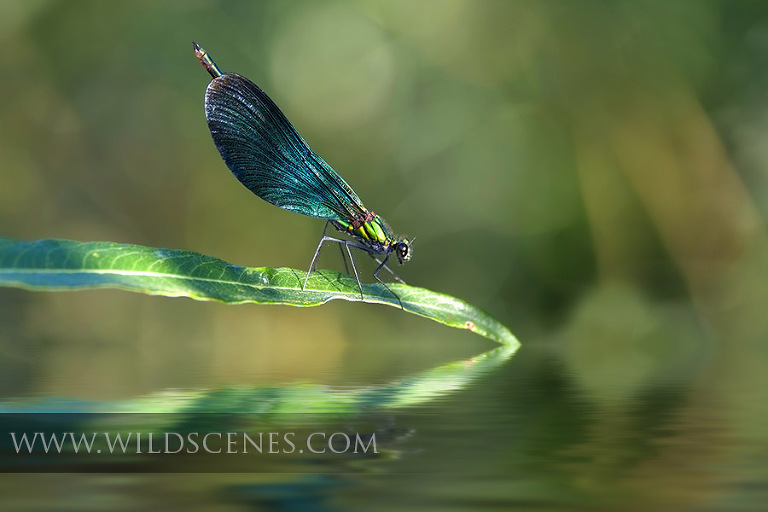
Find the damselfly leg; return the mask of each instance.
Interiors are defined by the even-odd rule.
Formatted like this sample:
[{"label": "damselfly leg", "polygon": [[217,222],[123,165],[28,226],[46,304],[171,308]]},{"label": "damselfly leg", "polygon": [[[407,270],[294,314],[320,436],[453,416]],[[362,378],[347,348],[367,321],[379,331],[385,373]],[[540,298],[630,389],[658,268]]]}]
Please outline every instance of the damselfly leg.
[{"label": "damselfly leg", "polygon": [[326,235],[327,229],[329,223],[326,223],[323,234],[314,254],[301,290],[305,290],[307,285],[309,276],[316,269],[316,261],[322,247],[325,242],[333,242],[339,244],[347,275],[349,275],[349,273],[344,252],[348,255],[360,292],[361,299],[364,299],[363,289],[352,253],[350,248],[355,248],[364,251],[372,257],[379,265],[373,273],[373,277],[393,295],[398,301],[402,309],[404,309],[401,299],[391,289],[377,274],[384,268],[398,281],[404,284],[404,281],[391,270],[386,264],[391,253],[386,254],[383,260],[378,259],[371,251],[368,246],[352,241],[335,238]]}]

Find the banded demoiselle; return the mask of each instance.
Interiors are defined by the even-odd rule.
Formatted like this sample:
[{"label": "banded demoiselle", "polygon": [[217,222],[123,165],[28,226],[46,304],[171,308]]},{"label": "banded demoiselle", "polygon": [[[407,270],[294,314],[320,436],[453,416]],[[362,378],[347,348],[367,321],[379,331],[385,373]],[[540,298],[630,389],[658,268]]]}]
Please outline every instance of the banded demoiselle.
[{"label": "banded demoiselle", "polygon": [[[350,248],[362,249],[379,264],[372,276],[384,286],[402,303],[377,274],[384,268],[398,281],[403,282],[386,264],[394,252],[400,265],[412,257],[411,241],[404,237],[395,236],[387,223],[380,216],[366,208],[353,190],[321,157],[314,153],[277,106],[257,85],[239,74],[222,72],[205,50],[193,42],[195,53],[201,63],[213,78],[206,90],[205,101],[206,119],[215,144],[225,163],[239,181],[257,196],[278,207],[327,221],[302,287],[305,289],[323,243],[332,241],[340,245],[346,268],[345,249],[349,258],[363,299],[362,287]],[[353,239],[347,240],[327,236],[326,232],[329,224]]]}]

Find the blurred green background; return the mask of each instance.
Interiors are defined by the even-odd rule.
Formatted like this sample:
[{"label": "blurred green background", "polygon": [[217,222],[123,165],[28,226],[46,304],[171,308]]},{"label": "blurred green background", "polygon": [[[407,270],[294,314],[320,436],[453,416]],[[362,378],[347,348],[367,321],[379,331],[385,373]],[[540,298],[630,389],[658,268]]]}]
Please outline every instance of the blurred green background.
[{"label": "blurred green background", "polygon": [[[114,241],[193,250],[243,265],[307,268],[324,223],[280,210],[256,198],[231,176],[214,147],[204,119],[203,94],[210,79],[195,58],[190,41],[201,43],[223,70],[247,75],[271,96],[314,149],[345,178],[365,202],[400,233],[416,238],[413,261],[397,270],[408,283],[452,294],[487,309],[512,329],[534,361],[557,361],[543,369],[530,362],[532,387],[562,377],[601,411],[620,411],[595,430],[622,439],[620,412],[649,391],[673,384],[687,389],[685,405],[673,410],[679,425],[695,424],[715,403],[726,417],[719,427],[753,447],[767,441],[768,406],[761,391],[768,386],[766,218],[768,205],[768,3],[749,1],[362,1],[178,2],[20,1],[0,1],[0,235],[22,239],[53,238]],[[484,350],[484,341],[387,309],[347,303],[308,309],[281,307],[230,307],[105,291],[71,294],[40,294],[4,289],[0,293],[0,384],[6,396],[46,394],[113,399],[165,388],[279,380],[348,383],[378,381]],[[713,445],[712,433],[686,431],[690,446]],[[342,268],[336,251],[326,251],[320,266]],[[663,458],[645,469],[664,468]],[[513,404],[505,394],[497,405]]]}]

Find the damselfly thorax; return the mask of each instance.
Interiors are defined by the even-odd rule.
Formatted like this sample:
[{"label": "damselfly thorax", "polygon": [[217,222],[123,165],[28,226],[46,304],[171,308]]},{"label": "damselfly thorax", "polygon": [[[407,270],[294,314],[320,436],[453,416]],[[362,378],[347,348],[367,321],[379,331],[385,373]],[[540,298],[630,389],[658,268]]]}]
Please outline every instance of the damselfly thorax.
[{"label": "damselfly thorax", "polygon": [[361,243],[369,245],[374,252],[381,254],[385,253],[396,241],[392,235],[388,227],[381,218],[372,211],[368,211],[363,215],[355,218],[350,221],[342,220],[335,220],[331,221],[334,227],[356,239]]}]

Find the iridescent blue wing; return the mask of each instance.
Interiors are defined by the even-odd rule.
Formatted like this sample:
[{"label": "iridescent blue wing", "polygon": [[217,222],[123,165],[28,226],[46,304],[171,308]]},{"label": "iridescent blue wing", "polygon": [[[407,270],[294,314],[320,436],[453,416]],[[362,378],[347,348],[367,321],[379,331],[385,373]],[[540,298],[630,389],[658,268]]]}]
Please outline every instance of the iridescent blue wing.
[{"label": "iridescent blue wing", "polygon": [[313,152],[276,105],[261,89],[245,77],[231,72],[217,77],[208,86],[205,99],[206,118],[215,144],[228,167],[241,183],[259,197],[279,207],[309,216],[337,220],[348,220],[360,216],[366,211],[359,198],[344,180],[321,158]]}]

